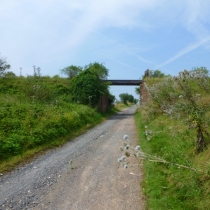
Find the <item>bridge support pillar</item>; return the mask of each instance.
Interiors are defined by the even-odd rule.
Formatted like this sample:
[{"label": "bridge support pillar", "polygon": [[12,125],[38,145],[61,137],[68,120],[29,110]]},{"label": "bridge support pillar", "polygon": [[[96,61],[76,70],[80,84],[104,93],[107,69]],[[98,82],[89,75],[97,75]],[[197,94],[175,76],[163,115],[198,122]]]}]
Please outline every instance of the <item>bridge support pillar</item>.
[{"label": "bridge support pillar", "polygon": [[[148,102],[150,96],[149,93],[148,88],[145,81],[141,81],[143,82],[140,84],[140,105],[142,105]],[[145,72],[143,79],[144,78],[150,77],[150,71],[148,68]]]},{"label": "bridge support pillar", "polygon": [[106,112],[108,108],[108,94],[107,96],[106,94],[102,96],[99,102],[98,106],[99,110],[103,111],[101,112]]}]

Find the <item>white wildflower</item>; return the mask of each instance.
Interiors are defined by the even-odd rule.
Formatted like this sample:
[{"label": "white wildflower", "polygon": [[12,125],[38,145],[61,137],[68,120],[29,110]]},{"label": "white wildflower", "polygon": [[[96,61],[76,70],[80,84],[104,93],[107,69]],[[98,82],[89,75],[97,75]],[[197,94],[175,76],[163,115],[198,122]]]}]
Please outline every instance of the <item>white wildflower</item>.
[{"label": "white wildflower", "polygon": [[136,151],[139,151],[140,150],[140,146],[138,144],[135,148]]},{"label": "white wildflower", "polygon": [[128,145],[126,145],[125,148],[125,150],[128,150],[130,146]]},{"label": "white wildflower", "polygon": [[143,153],[139,151],[136,153],[136,157],[139,158],[141,157]]},{"label": "white wildflower", "polygon": [[124,166],[124,169],[128,168],[128,165],[126,163]]},{"label": "white wildflower", "polygon": [[127,158],[124,156],[122,156],[121,159],[124,160]]}]

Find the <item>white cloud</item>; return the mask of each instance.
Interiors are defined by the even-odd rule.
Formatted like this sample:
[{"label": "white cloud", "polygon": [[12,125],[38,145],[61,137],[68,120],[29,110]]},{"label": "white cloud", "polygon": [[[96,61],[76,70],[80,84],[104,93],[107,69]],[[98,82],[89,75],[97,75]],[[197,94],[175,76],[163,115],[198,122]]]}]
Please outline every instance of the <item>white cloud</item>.
[{"label": "white cloud", "polygon": [[[0,44],[2,53],[7,52],[7,57],[13,58],[18,56],[18,59],[30,56],[37,59],[44,59],[49,61],[59,57],[64,57],[64,54],[77,54],[91,36],[100,36],[102,41],[112,43],[117,47],[121,46],[122,52],[132,56],[144,63],[155,65],[149,58],[148,60],[142,51],[140,56],[136,50],[132,50],[137,46],[127,45],[127,40],[117,39],[117,35],[120,37],[120,32],[124,30],[132,31],[133,29],[156,34],[156,29],[160,30],[162,29],[180,25],[192,34],[196,38],[197,42],[189,45],[158,66],[163,66],[177,59],[200,46],[209,46],[209,41],[204,41],[209,35],[209,30],[204,23],[210,23],[210,18],[209,14],[210,4],[209,0],[185,0],[179,1],[157,0],[100,0],[73,0],[69,1],[63,0],[47,0],[43,1],[31,0],[1,0],[0,7],[0,27],[5,29],[0,36]],[[107,35],[106,30],[111,29],[119,30],[115,38],[111,34]],[[155,49],[150,47],[151,51]],[[116,56],[114,59],[119,60]],[[140,44],[139,48],[143,47]],[[3,24],[7,24],[7,27]]]}]

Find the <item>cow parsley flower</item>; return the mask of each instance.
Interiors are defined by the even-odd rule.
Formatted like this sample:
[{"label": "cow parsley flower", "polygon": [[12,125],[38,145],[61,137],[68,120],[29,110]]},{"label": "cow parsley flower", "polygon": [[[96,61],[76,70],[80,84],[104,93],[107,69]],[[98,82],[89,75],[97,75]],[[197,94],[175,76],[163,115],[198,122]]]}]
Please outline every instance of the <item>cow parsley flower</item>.
[{"label": "cow parsley flower", "polygon": [[138,144],[135,148],[136,151],[139,151],[140,150],[140,146]]},{"label": "cow parsley flower", "polygon": [[128,165],[126,163],[124,166],[124,169],[128,168]]},{"label": "cow parsley flower", "polygon": [[151,133],[152,135],[152,131],[148,130],[145,131],[146,136],[150,135]]},{"label": "cow parsley flower", "polygon": [[124,156],[122,156],[121,159],[124,160],[127,158]]},{"label": "cow parsley flower", "polygon": [[136,153],[136,157],[139,158],[141,157],[143,153],[139,151]]},{"label": "cow parsley flower", "polygon": [[125,148],[125,150],[128,150],[130,146],[128,145],[126,145]]}]

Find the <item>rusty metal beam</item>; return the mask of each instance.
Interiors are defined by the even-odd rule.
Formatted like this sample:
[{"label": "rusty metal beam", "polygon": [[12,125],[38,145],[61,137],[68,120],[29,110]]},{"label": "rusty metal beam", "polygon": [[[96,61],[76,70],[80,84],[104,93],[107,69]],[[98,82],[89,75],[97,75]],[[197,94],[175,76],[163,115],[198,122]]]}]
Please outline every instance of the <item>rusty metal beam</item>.
[{"label": "rusty metal beam", "polygon": [[143,80],[102,80],[105,82],[110,82],[110,85],[120,85],[135,86],[140,86],[138,85],[143,84]]}]

